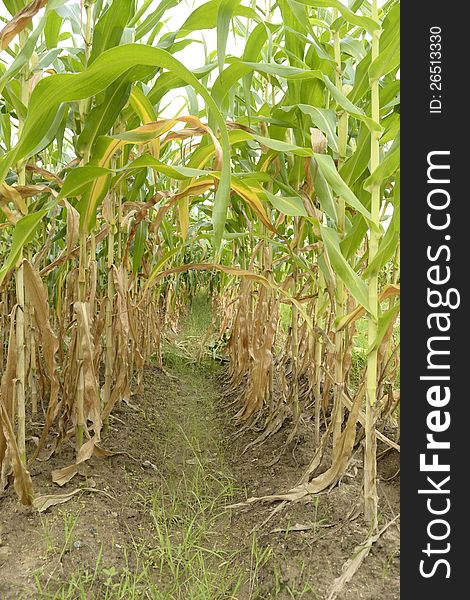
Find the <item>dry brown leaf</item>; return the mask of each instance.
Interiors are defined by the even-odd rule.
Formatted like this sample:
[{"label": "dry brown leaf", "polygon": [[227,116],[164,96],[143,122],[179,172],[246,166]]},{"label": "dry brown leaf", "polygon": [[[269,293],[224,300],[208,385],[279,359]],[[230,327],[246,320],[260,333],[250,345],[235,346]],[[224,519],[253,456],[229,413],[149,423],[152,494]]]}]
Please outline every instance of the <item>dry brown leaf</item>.
[{"label": "dry brown leaf", "polygon": [[25,202],[22,195],[18,190],[18,189],[4,182],[0,184],[0,198],[4,198],[8,201],[13,203],[15,207],[23,216],[27,214],[28,210]]},{"label": "dry brown leaf", "polygon": [[78,472],[79,465],[89,459],[93,454],[95,445],[98,441],[97,437],[93,436],[82,445],[78,452],[75,463],[62,468],[54,470],[52,473],[52,481],[60,486],[62,486],[69,482]]},{"label": "dry brown leaf", "polygon": [[33,502],[33,507],[37,509],[39,513],[40,512],[45,512],[49,508],[56,505],[65,503],[83,490],[79,488],[71,492],[64,494],[41,495],[36,497]]},{"label": "dry brown leaf", "polygon": [[78,240],[79,236],[79,229],[80,215],[76,209],[64,198],[61,202],[66,209],[67,213],[66,246],[67,254],[70,255],[74,249],[74,246]]},{"label": "dry brown leaf", "polygon": [[62,179],[61,179],[55,174],[40,167],[35,164],[30,163],[25,166],[27,171],[31,171],[37,173],[41,175],[43,179],[50,181],[56,181],[61,184],[63,183]]},{"label": "dry brown leaf", "polygon": [[316,128],[310,128],[311,138],[311,142],[312,150],[316,153],[322,154],[325,153],[327,146],[327,138],[320,129]]},{"label": "dry brown leaf", "polygon": [[123,267],[116,268],[114,265],[112,271],[115,288],[117,292],[116,307],[116,316],[113,320],[112,328],[115,348],[114,383],[110,396],[106,404],[103,408],[101,418],[104,420],[110,413],[117,401],[121,399],[128,402],[128,396],[130,396],[128,375],[130,360],[128,339],[132,339],[134,352],[133,356],[138,371],[144,368],[144,359],[140,351],[138,338],[135,328],[135,324],[128,310],[125,288],[126,275]]},{"label": "dry brown leaf", "polygon": [[31,506],[33,498],[33,492],[32,481],[29,473],[21,459],[19,450],[11,423],[1,398],[0,399],[0,425],[2,426],[7,445],[12,466],[14,481],[14,487],[20,501],[24,505]]},{"label": "dry brown leaf", "polygon": [[25,28],[39,11],[42,8],[47,4],[47,0],[33,0],[14,16],[12,20],[0,31],[0,46],[3,51],[8,46],[11,40]]},{"label": "dry brown leaf", "polygon": [[[399,452],[401,451],[400,445],[395,442],[376,429],[376,435],[378,439],[385,443],[389,447],[394,449]],[[343,389],[342,396],[343,402],[347,409],[351,410],[352,405],[352,401],[346,394]],[[361,425],[365,426],[365,415],[363,411],[359,411],[358,419]],[[334,378],[326,368],[325,373],[330,381],[333,382]],[[360,392],[365,394],[365,389]]]},{"label": "dry brown leaf", "polygon": [[328,426],[324,433],[323,433],[319,444],[316,450],[312,460],[304,473],[298,483],[298,485],[308,482],[310,475],[314,473],[316,469],[320,466],[322,460],[332,431],[333,425],[333,421],[330,419]]},{"label": "dry brown leaf", "polygon": [[[40,512],[44,512],[49,508],[56,505],[62,504],[73,498],[73,497],[81,492],[94,492],[103,494],[112,499],[113,497],[101,490],[90,487],[85,487],[83,488],[78,488],[68,493],[62,494],[57,494],[43,495],[39,496],[34,499],[33,506]],[[90,478],[89,483],[93,482]]]},{"label": "dry brown leaf", "polygon": [[48,297],[46,289],[37,270],[25,259],[23,262],[24,282],[25,288],[28,295],[28,299],[34,309],[36,323],[40,334],[40,341],[45,364],[50,385],[50,395],[46,415],[45,422],[38,445],[32,458],[37,457],[44,444],[55,416],[58,399],[60,385],[57,370],[57,360],[56,360],[59,344],[57,337],[52,329],[49,318],[49,310]]},{"label": "dry brown leaf", "polygon": [[64,485],[70,481],[78,472],[80,464],[88,460],[93,454],[99,458],[114,456],[122,452],[115,452],[107,450],[98,445],[98,440],[97,436],[94,436],[83,444],[78,453],[75,463],[62,468],[54,470],[52,473],[52,481],[62,487]]},{"label": "dry brown leaf", "polygon": [[[9,334],[7,359],[4,371],[1,378],[0,395],[0,402],[4,406],[7,417],[11,420],[13,409],[15,381],[16,375],[17,350],[15,326],[17,306],[12,309],[10,316],[10,330]],[[0,474],[2,477],[0,484],[1,488],[5,488],[4,474],[7,468],[3,464],[4,459],[7,448],[7,441],[2,427],[0,427],[0,467],[2,467]]]},{"label": "dry brown leaf", "polygon": [[52,471],[52,481],[62,487],[64,485],[70,481],[78,472],[78,467],[75,463],[62,468],[58,469]]},{"label": "dry brown leaf", "polygon": [[[54,197],[58,194],[49,187],[45,185],[37,184],[23,185],[9,186],[4,183],[0,185],[0,197],[8,198],[13,202],[13,194],[16,198],[20,197],[22,198],[31,197],[43,193],[51,193]],[[27,208],[22,199],[21,203],[25,210],[24,214],[27,214]]]},{"label": "dry brown leaf", "polygon": [[102,423],[100,413],[100,402],[98,381],[94,366],[94,345],[91,333],[91,328],[89,316],[89,308],[88,303],[82,302],[74,302],[74,310],[77,320],[78,331],[80,332],[79,339],[81,344],[82,366],[84,378],[84,404],[85,418],[90,418],[93,422],[94,433],[98,436],[97,442],[99,440],[99,432],[101,431]]},{"label": "dry brown leaf", "polygon": [[26,259],[23,262],[24,278],[24,282],[28,295],[28,299],[34,309],[38,328],[40,329],[43,345],[45,362],[48,369],[49,377],[58,380],[55,371],[56,367],[56,363],[55,359],[59,344],[57,337],[52,329],[49,319],[49,309],[47,292],[38,272]]}]

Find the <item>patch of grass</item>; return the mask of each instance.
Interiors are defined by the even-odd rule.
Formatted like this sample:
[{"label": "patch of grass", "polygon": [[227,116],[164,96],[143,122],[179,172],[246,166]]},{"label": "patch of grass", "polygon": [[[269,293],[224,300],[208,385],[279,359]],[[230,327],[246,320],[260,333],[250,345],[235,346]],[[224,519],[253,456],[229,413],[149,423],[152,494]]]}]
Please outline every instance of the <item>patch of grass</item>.
[{"label": "patch of grass", "polygon": [[114,566],[104,567],[101,551],[98,555],[94,569],[79,569],[68,576],[67,581],[55,581],[55,591],[49,591],[47,586],[42,585],[41,578],[37,572],[34,576],[39,600],[88,600],[92,598],[100,598],[100,600],[134,600],[148,598],[154,600],[164,600],[165,596],[160,591],[158,583],[153,576],[153,569],[150,562],[141,559],[142,549],[138,549],[135,559],[136,563],[134,567],[130,567],[126,557],[126,566],[119,571]]},{"label": "patch of grass", "polygon": [[[164,586],[166,598],[178,600],[185,598],[203,599],[208,598],[233,598],[241,582],[241,570],[235,566],[233,554],[224,548],[224,544],[219,535],[214,533],[227,518],[225,506],[234,499],[234,481],[224,464],[222,446],[217,438],[214,422],[214,407],[207,391],[207,378],[202,368],[191,371],[192,387],[200,393],[196,399],[187,403],[169,442],[179,454],[179,468],[171,479],[165,479],[152,495],[142,499],[150,513],[156,542],[154,547],[146,551],[146,557],[152,564]],[[176,361],[177,371],[183,366]],[[185,366],[186,378],[189,372]]]},{"label": "patch of grass", "polygon": [[318,529],[320,526],[328,523],[328,518],[325,516],[321,516],[320,505],[320,496],[312,496],[312,501],[311,499],[314,514],[313,519],[314,527],[313,531],[313,535],[316,536],[318,532]]},{"label": "patch of grass", "polygon": [[181,320],[180,326],[177,337],[171,336],[164,340],[162,352],[165,367],[171,368],[181,372],[181,369],[186,369],[190,367],[202,368],[211,372],[217,369],[219,365],[217,353],[223,348],[225,341],[220,340],[214,328],[211,299],[208,290],[202,290],[193,298],[187,314]]},{"label": "patch of grass", "polygon": [[162,581],[166,582],[165,590],[168,598],[192,598],[197,599],[229,597],[235,593],[240,583],[240,573],[231,567],[233,558],[227,550],[217,548],[212,541],[217,522],[225,516],[225,506],[233,497],[233,482],[223,472],[214,473],[212,466],[208,468],[203,454],[199,449],[195,449],[193,457],[186,459],[192,468],[188,474],[184,470],[178,483],[165,482],[152,498],[151,512],[156,542],[155,547],[147,552],[147,556],[153,563]]},{"label": "patch of grass", "polygon": [[270,559],[272,552],[272,548],[269,546],[263,548],[259,546],[256,534],[254,532],[252,536],[250,572],[249,583],[249,598],[257,597],[256,592],[260,571]]},{"label": "patch of grass", "polygon": [[390,574],[390,570],[393,564],[393,563],[398,556],[399,555],[399,551],[397,550],[392,553],[385,558],[383,568],[382,577],[384,581],[388,578]]},{"label": "patch of grass", "polygon": [[41,539],[44,544],[45,548],[45,557],[46,559],[57,551],[57,546],[55,538],[52,529],[51,524],[49,519],[40,513],[41,529]]},{"label": "patch of grass", "polygon": [[[138,495],[139,507],[151,516],[153,544],[137,542],[132,551],[132,568],[126,554],[126,566],[121,569],[104,564],[100,553],[94,569],[78,569],[70,575],[66,581],[55,580],[44,584],[39,572],[35,576],[38,598],[54,600],[87,600],[91,598],[99,598],[105,600],[130,600],[148,598],[154,600],[211,600],[235,598],[244,576],[241,565],[234,553],[224,548],[224,541],[215,531],[221,519],[227,519],[226,505],[233,500],[234,490],[233,479],[223,466],[223,453],[214,452],[214,446],[202,447],[201,441],[202,429],[196,418],[193,422],[195,430],[188,426],[188,433],[181,427],[176,427],[174,435],[179,436],[181,466],[180,477],[164,480],[158,488],[148,488]],[[64,520],[65,549],[71,542],[75,520],[68,514]],[[259,561],[256,555],[253,565],[257,565]],[[206,427],[205,434],[210,435]]]},{"label": "patch of grass", "polygon": [[212,318],[212,311],[211,300],[209,292],[205,290],[201,290],[192,300],[190,309],[188,315],[183,321],[183,335],[187,337],[197,337],[205,335],[211,324]]}]

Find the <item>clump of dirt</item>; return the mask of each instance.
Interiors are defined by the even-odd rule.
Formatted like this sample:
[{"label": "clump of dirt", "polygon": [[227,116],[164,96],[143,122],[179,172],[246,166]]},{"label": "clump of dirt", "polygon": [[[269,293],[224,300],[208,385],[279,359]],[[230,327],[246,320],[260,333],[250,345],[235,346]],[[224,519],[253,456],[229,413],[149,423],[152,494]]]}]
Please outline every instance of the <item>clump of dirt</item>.
[{"label": "clump of dirt", "polygon": [[[361,496],[361,461],[359,455],[342,482],[327,494],[283,506],[268,520],[276,505],[258,503],[246,508],[230,509],[226,507],[249,497],[287,490],[296,483],[314,452],[313,434],[308,422],[304,422],[295,451],[286,451],[274,465],[269,466],[289,434],[288,424],[263,444],[241,452],[258,434],[249,430],[240,435],[221,399],[220,368],[212,362],[196,366],[169,354],[163,372],[151,365],[146,370],[142,397],[132,399],[132,407],[121,402],[111,418],[102,446],[120,453],[106,459],[91,458],[85,472],[60,489],[50,480],[50,471],[73,461],[73,447],[67,447],[44,464],[36,461],[31,468],[35,494],[61,494],[81,489],[72,499],[41,514],[19,506],[11,488],[0,499],[0,597],[4,599],[61,598],[120,599],[135,598],[201,600],[235,599],[242,600],[293,599],[322,599],[356,546],[367,538],[367,528],[360,515],[354,518],[354,510]],[[399,599],[399,531],[392,525],[376,543],[360,569],[339,598],[343,600]],[[379,462],[381,520],[384,524],[396,516],[399,507],[398,456],[388,451]]]}]

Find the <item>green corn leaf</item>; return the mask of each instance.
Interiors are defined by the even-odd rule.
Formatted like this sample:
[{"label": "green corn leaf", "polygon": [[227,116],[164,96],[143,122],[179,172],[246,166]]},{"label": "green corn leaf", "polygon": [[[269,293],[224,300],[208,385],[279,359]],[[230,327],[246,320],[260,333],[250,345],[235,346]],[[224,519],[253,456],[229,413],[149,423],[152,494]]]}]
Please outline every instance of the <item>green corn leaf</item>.
[{"label": "green corn leaf", "polygon": [[3,0],[3,3],[9,12],[11,16],[15,16],[21,9],[23,9],[27,2],[24,0]]},{"label": "green corn leaf", "polygon": [[308,114],[312,120],[313,124],[325,134],[328,140],[328,144],[333,151],[337,153],[339,152],[338,147],[338,140],[335,129],[336,129],[336,116],[333,110],[319,108],[312,106],[301,104],[297,106],[304,114]]},{"label": "green corn leaf", "polygon": [[256,140],[261,144],[269,148],[278,152],[284,152],[294,154],[298,156],[313,156],[313,150],[309,148],[305,148],[297,146],[283,141],[265,137],[256,135],[251,135],[252,139]]},{"label": "green corn leaf", "polygon": [[148,97],[137,87],[133,85],[129,100],[130,104],[135,112],[139,117],[141,123],[146,123],[157,120],[157,116],[154,108]]},{"label": "green corn leaf", "polygon": [[240,2],[240,0],[221,0],[217,13],[217,51],[219,71],[223,70],[225,59],[226,47],[229,31],[230,23],[235,9]]},{"label": "green corn leaf", "polygon": [[[157,25],[165,12],[176,6],[181,0],[162,0],[157,7],[153,8],[151,13],[137,28],[135,34],[135,39],[139,40]],[[139,17],[139,12],[129,21],[129,26],[133,26]],[[145,4],[142,8],[145,13]]]},{"label": "green corn leaf", "polygon": [[134,276],[137,274],[140,268],[145,249],[145,246],[147,238],[148,228],[148,223],[145,221],[143,221],[138,224],[135,235],[134,240],[134,244],[132,252],[132,267]]},{"label": "green corn leaf", "polygon": [[368,296],[368,289],[366,284],[354,271],[343,255],[339,243],[339,239],[336,231],[328,227],[320,225],[321,236],[324,243],[327,254],[336,275],[341,279],[352,295],[366,310],[370,312],[370,308]]},{"label": "green corn leaf", "polygon": [[363,274],[363,278],[367,279],[373,275],[379,273],[384,266],[392,259],[396,252],[399,243],[400,235],[399,229],[400,209],[399,203],[395,206],[391,222],[380,242],[379,248],[373,260],[368,265]]},{"label": "green corn leaf", "polygon": [[314,176],[315,192],[320,203],[321,208],[330,219],[337,223],[338,219],[335,200],[329,185],[321,170],[317,166],[314,170]]},{"label": "green corn leaf", "polygon": [[356,144],[356,150],[346,161],[341,168],[340,174],[348,186],[352,187],[363,174],[368,167],[370,156],[370,132],[367,127],[363,125],[360,129]]},{"label": "green corn leaf", "polygon": [[309,216],[300,197],[296,196],[297,197],[278,196],[264,190],[264,194],[270,203],[280,212],[288,216]]},{"label": "green corn leaf", "polygon": [[60,16],[54,11],[50,11],[47,15],[44,30],[44,35],[47,49],[55,49],[58,45],[60,32],[62,24],[62,20]]},{"label": "green corn leaf", "polygon": [[1,285],[5,277],[11,269],[13,269],[21,254],[22,250],[33,237],[36,230],[40,222],[46,215],[48,211],[47,209],[42,209],[23,217],[16,223],[13,231],[12,240],[9,253],[2,266],[0,269],[0,285]]},{"label": "green corn leaf", "polygon": [[399,167],[400,161],[400,152],[399,135],[390,149],[375,171],[364,181],[363,185],[364,189],[370,191],[373,185],[380,185],[394,174]]},{"label": "green corn leaf", "polygon": [[338,172],[332,158],[328,155],[314,154],[316,164],[321,172],[325,179],[337,195],[344,199],[346,203],[360,213],[370,222],[371,220],[371,215],[370,213],[346,184]]},{"label": "green corn leaf", "polygon": [[162,162],[154,158],[148,154],[144,154],[121,169],[117,169],[116,172],[121,172],[126,173],[136,169],[146,168],[150,168],[162,173],[173,179],[182,180],[190,178],[194,178],[202,176],[206,176],[211,174],[211,172],[200,169],[196,169],[177,165],[170,165]]},{"label": "green corn leaf", "polygon": [[71,198],[79,196],[86,191],[88,184],[98,178],[109,175],[112,171],[109,169],[92,165],[87,165],[82,167],[78,167],[70,171],[65,180],[57,199],[57,203],[63,198]]},{"label": "green corn leaf", "polygon": [[366,30],[370,33],[380,28],[378,23],[369,17],[364,17],[357,15],[357,13],[349,9],[343,4],[337,0],[296,0],[298,3],[317,8],[333,8],[337,9],[345,20],[352,24],[360,27]]},{"label": "green corn leaf", "polygon": [[396,3],[389,12],[383,22],[383,31],[380,38],[380,46],[379,55],[369,67],[369,76],[371,81],[377,80],[398,68],[400,61],[400,37],[399,33],[400,29],[399,25],[400,19],[400,4]]},{"label": "green corn leaf", "polygon": [[[185,36],[189,33],[196,31],[215,28],[218,24],[219,8],[224,0],[210,0],[192,12],[183,24],[177,35],[179,37]],[[239,2],[231,0],[232,8],[232,14],[235,16],[243,16],[258,21],[260,20],[256,12],[250,8],[239,4]],[[230,0],[226,2],[230,4]]]},{"label": "green corn leaf", "polygon": [[92,48],[88,64],[91,65],[104,51],[116,46],[120,43],[124,29],[132,16],[134,11],[134,0],[114,0],[100,17],[94,29]]},{"label": "green corn leaf", "polygon": [[337,103],[350,115],[362,121],[366,124],[370,131],[381,131],[382,127],[371,118],[366,115],[363,110],[355,105],[334,85],[326,75],[322,75],[326,86]]},{"label": "green corn leaf", "polygon": [[96,138],[100,135],[106,134],[112,128],[118,117],[122,109],[127,102],[130,94],[131,86],[129,75],[125,74],[107,88],[103,102],[99,105],[93,108],[88,115],[83,130],[78,138],[77,145],[79,151],[83,153],[86,148],[91,148]]},{"label": "green corn leaf", "polygon": [[355,72],[355,76],[353,88],[349,95],[349,98],[352,103],[356,103],[363,99],[365,95],[370,93],[370,86],[369,69],[371,62],[371,54],[368,52],[358,65]]},{"label": "green corn leaf", "polygon": [[400,310],[400,302],[398,302],[386,311],[379,317],[376,337],[372,345],[368,349],[368,353],[370,353],[377,349],[380,345],[390,327],[396,319]]}]

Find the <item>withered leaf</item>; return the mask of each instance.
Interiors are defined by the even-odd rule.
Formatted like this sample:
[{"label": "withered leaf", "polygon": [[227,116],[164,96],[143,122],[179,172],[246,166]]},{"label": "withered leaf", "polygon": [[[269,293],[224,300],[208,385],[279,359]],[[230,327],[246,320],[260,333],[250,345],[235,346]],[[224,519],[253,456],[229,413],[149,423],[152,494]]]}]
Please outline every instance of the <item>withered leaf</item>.
[{"label": "withered leaf", "polygon": [[14,16],[12,20],[0,31],[0,46],[3,51],[8,46],[11,40],[25,28],[39,11],[42,8],[47,4],[47,0],[33,0]]}]

